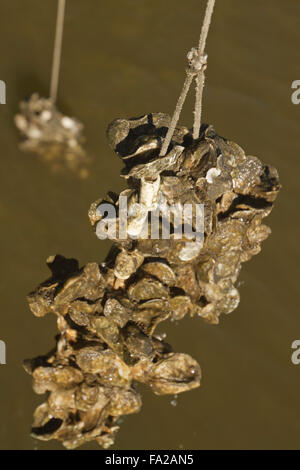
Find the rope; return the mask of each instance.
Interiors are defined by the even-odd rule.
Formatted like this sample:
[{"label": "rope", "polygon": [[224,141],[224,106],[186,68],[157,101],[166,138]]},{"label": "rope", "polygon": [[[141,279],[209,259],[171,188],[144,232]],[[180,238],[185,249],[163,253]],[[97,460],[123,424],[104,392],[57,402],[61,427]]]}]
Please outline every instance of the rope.
[{"label": "rope", "polygon": [[182,90],[175,109],[167,134],[165,138],[160,152],[160,156],[165,156],[174,133],[180,114],[188,92],[193,79],[194,75],[188,72],[182,89]]},{"label": "rope", "polygon": [[170,124],[167,134],[165,138],[160,152],[160,156],[165,156],[171,141],[180,116],[181,111],[193,79],[196,77],[196,95],[194,115],[193,138],[197,139],[199,135],[201,119],[202,105],[202,98],[205,78],[204,73],[207,63],[207,57],[204,53],[206,42],[215,3],[215,0],[208,0],[207,6],[199,41],[198,49],[194,48],[187,54],[188,62],[188,67],[186,71],[187,75]]},{"label": "rope", "polygon": [[56,27],[55,40],[53,56],[52,69],[50,91],[50,97],[54,103],[56,101],[57,95],[59,76],[61,56],[63,31],[65,11],[65,6],[66,0],[58,0],[58,5]]},{"label": "rope", "polygon": [[[203,92],[205,80],[205,72],[206,66],[203,66],[199,72],[196,79],[196,94],[194,115],[193,136],[194,140],[199,138],[201,122],[202,112],[202,102]],[[199,61],[204,56],[204,52],[208,33],[211,22],[214,7],[215,3],[215,0],[208,0],[205,16],[200,37],[198,49]]]}]

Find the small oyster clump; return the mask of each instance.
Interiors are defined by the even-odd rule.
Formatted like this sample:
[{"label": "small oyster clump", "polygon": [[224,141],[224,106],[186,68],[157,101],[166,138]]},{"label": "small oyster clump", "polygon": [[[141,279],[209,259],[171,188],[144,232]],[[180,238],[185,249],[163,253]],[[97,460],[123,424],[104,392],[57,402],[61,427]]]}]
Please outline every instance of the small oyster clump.
[{"label": "small oyster clump", "polygon": [[20,149],[24,151],[29,151],[37,154],[50,164],[53,170],[60,170],[66,168],[76,173],[79,177],[84,178],[88,176],[88,172],[86,166],[88,162],[88,158],[82,146],[84,141],[83,134],[83,124],[74,118],[66,116],[59,112],[51,99],[39,97],[38,93],[34,93],[29,99],[25,100],[20,103],[20,112],[15,117],[15,124],[24,138],[20,145]]},{"label": "small oyster clump", "polygon": [[[73,448],[94,439],[105,448],[114,442],[119,416],[139,412],[141,405],[141,398],[136,387],[137,382],[146,383],[157,394],[177,394],[200,386],[201,371],[198,363],[187,354],[177,353],[161,338],[155,335],[157,325],[167,319],[179,321],[187,315],[197,315],[213,325],[219,323],[220,316],[236,309],[239,303],[239,294],[236,284],[242,264],[260,251],[261,242],[270,235],[270,229],[261,222],[271,211],[280,187],[277,171],[254,157],[248,157],[238,145],[219,136],[211,126],[202,126],[200,138],[194,141],[189,130],[184,127],[176,128],[167,156],[159,157],[162,140],[165,136],[170,122],[169,116],[157,113],[130,120],[116,119],[108,128],[108,142],[126,165],[122,173],[128,183],[128,188],[119,195],[111,193],[102,201],[98,200],[90,206],[89,217],[97,235],[101,238],[100,224],[106,223],[100,205],[109,203],[114,209],[114,230],[108,227],[107,235],[115,242],[103,264],[91,263],[80,269],[76,261],[57,256],[47,260],[53,276],[29,295],[29,305],[35,316],[43,316],[49,312],[56,314],[59,332],[56,348],[47,355],[25,362],[26,370],[33,376],[34,390],[38,393],[48,392],[48,399],[36,410],[32,432],[35,437],[46,440],[54,438],[62,441],[66,447]],[[202,207],[202,237],[192,240],[187,237],[175,218],[185,204]],[[172,229],[168,238],[151,237],[153,228],[149,214],[160,211],[158,236],[163,230],[173,206]],[[122,220],[122,196],[126,196],[128,203],[128,220],[124,227]],[[196,216],[192,215],[189,221],[194,233],[198,233]]]}]

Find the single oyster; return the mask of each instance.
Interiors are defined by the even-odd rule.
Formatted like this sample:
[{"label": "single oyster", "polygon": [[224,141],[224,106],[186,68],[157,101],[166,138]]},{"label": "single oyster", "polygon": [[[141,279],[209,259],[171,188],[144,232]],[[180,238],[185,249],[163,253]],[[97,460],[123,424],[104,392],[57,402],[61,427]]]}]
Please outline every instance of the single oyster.
[{"label": "single oyster", "polygon": [[115,276],[119,279],[124,280],[128,279],[131,275],[135,273],[144,260],[144,256],[137,250],[129,253],[125,251],[121,251],[116,258],[115,263],[114,272]]},{"label": "single oyster", "polygon": [[129,297],[133,300],[137,301],[141,301],[153,299],[166,298],[168,295],[168,289],[159,282],[155,280],[149,278],[145,278],[130,286],[128,290]]},{"label": "single oyster", "polygon": [[157,262],[151,262],[145,263],[142,267],[143,271],[158,279],[161,282],[169,286],[175,285],[176,281],[176,276],[174,272],[170,266],[164,262],[160,262],[156,261]]},{"label": "single oyster", "polygon": [[170,394],[177,394],[197,387],[200,385],[201,371],[197,362],[186,354],[172,353],[160,361],[152,365],[148,371],[144,379],[147,384],[150,385],[154,393],[159,395]]}]

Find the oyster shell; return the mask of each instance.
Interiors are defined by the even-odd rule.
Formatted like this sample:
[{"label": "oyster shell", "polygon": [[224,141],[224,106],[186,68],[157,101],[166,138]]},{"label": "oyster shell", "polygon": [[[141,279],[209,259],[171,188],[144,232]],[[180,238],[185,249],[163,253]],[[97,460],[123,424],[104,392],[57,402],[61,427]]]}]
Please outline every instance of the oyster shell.
[{"label": "oyster shell", "polygon": [[145,263],[142,267],[143,271],[158,279],[160,282],[168,286],[172,286],[175,285],[176,281],[176,276],[174,272],[170,266],[167,263],[159,261],[153,261],[155,262],[151,262]]},{"label": "oyster shell", "polygon": [[153,299],[168,298],[168,289],[159,282],[155,280],[148,278],[144,278],[146,279],[142,279],[136,283],[131,285],[128,290],[128,294],[131,299],[138,302]]}]

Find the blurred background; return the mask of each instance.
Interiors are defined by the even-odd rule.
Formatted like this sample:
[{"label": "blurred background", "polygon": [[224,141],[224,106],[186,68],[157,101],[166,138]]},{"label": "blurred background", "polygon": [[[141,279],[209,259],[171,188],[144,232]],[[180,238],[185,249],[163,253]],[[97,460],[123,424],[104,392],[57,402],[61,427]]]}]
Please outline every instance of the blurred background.
[{"label": "blurred background", "polygon": [[[0,365],[0,449],[63,449],[60,443],[35,441],[29,436],[33,410],[44,398],[32,392],[31,379],[22,368],[22,360],[47,352],[53,346],[56,324],[54,316],[37,319],[30,313],[25,296],[50,275],[44,260],[49,256],[58,253],[79,259],[80,265],[103,260],[110,244],[95,237],[87,216],[90,204],[109,190],[120,191],[126,183],[118,176],[122,165],[107,145],[105,133],[107,125],[116,117],[134,117],[150,112],[173,112],[184,79],[187,51],[198,42],[206,2],[202,0],[113,0],[67,0],[58,104],[64,114],[76,117],[85,124],[86,148],[92,159],[89,179],[83,180],[68,172],[53,173],[47,164],[34,155],[22,153],[18,148],[19,136],[12,122],[20,101],[35,91],[48,97],[57,4],[57,0],[0,0],[0,77],[7,85],[7,104],[0,106],[0,231],[1,253],[0,298],[0,338],[7,344],[7,365]],[[241,302],[237,310],[227,317],[223,315],[219,326],[210,326],[198,318],[163,324],[161,330],[167,332],[167,340],[178,351],[188,353],[200,362],[203,375],[202,385],[199,389],[180,395],[175,406],[170,405],[173,397],[158,397],[142,386],[143,408],[139,414],[125,417],[113,449],[281,449],[299,448],[300,418],[300,367],[291,363],[291,343],[300,336],[299,295],[299,151],[300,107],[291,103],[292,81],[300,79],[299,40],[300,2],[295,0],[217,0],[207,46],[209,59],[204,100],[204,121],[213,124],[218,133],[242,146],[247,152],[278,168],[283,187],[273,212],[265,222],[272,227],[273,234],[263,245],[262,253],[243,266],[240,280]],[[191,127],[194,94],[190,93],[180,122]],[[98,449],[97,444],[88,444],[83,449]]]}]

